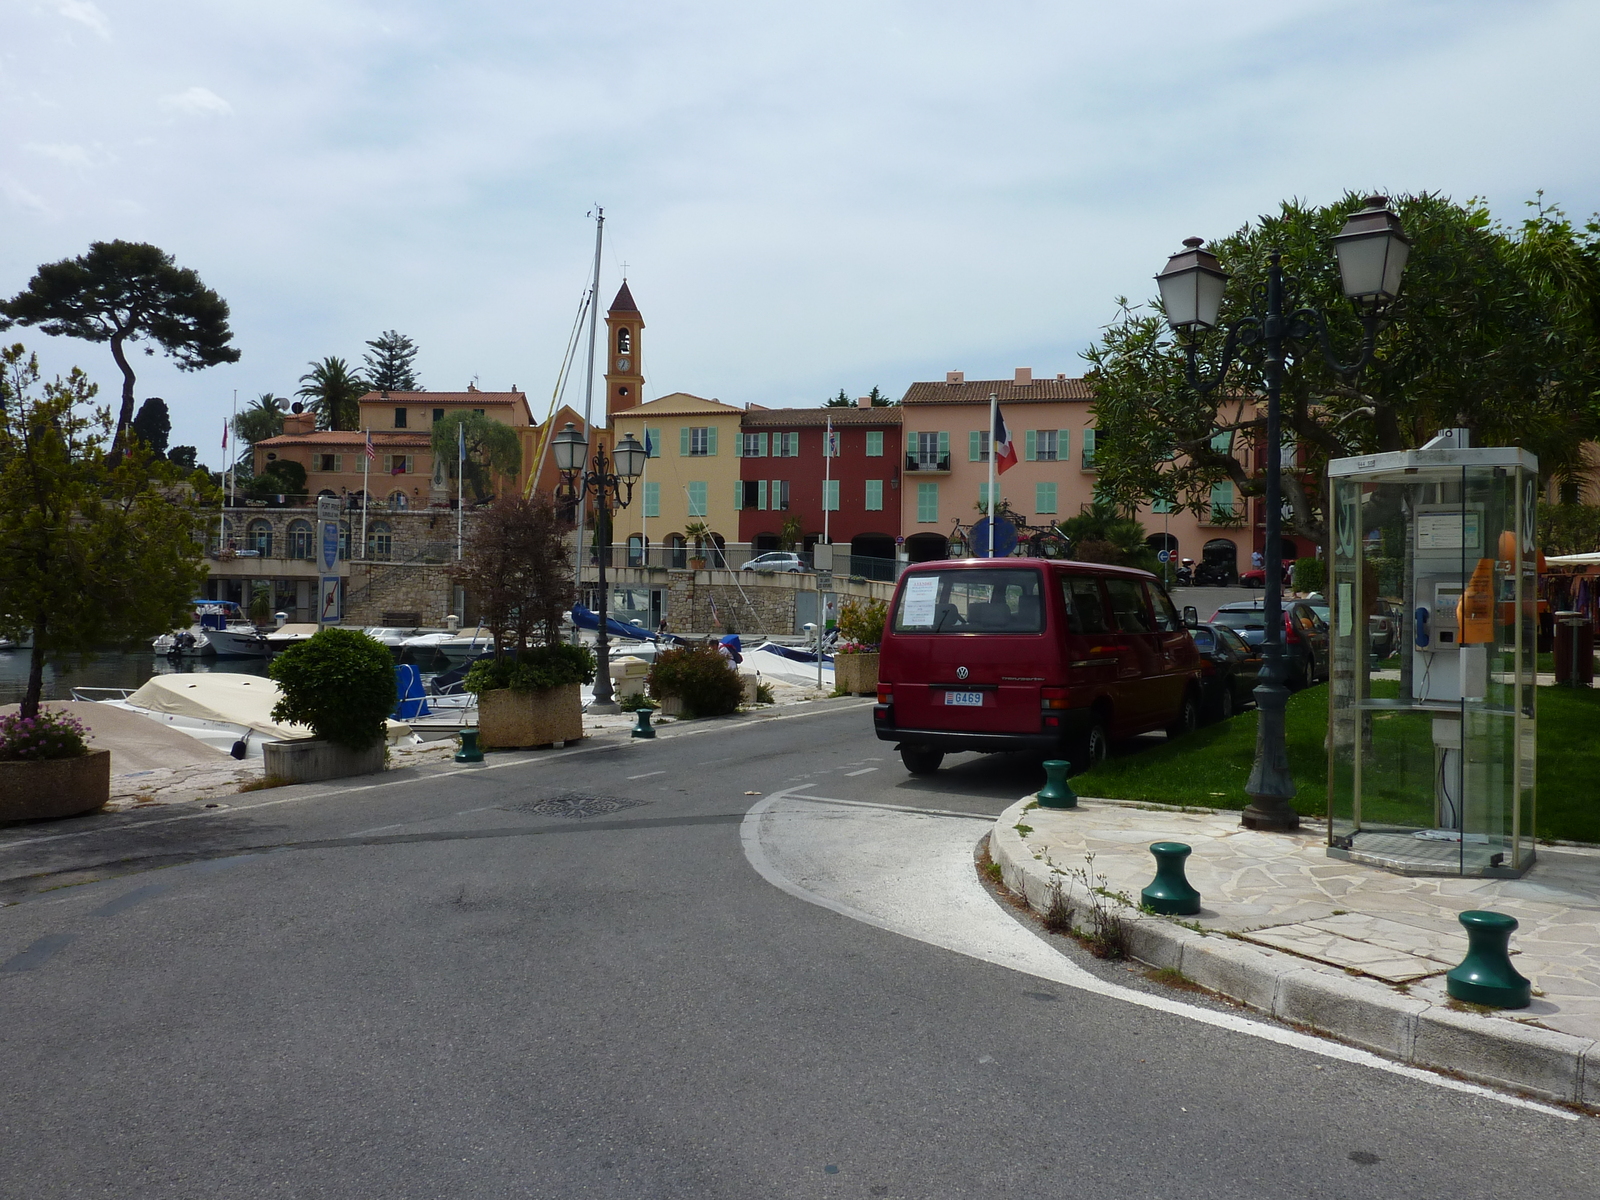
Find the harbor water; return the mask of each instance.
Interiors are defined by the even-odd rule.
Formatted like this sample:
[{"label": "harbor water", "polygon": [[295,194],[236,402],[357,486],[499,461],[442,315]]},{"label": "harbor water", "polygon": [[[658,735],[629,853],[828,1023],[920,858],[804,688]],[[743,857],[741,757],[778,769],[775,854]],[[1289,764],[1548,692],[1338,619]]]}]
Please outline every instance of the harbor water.
[{"label": "harbor water", "polygon": [[[172,662],[147,650],[140,652],[110,651],[98,653],[80,666],[75,660],[57,664],[47,663],[44,669],[42,699],[69,700],[72,687],[137,688],[154,675],[185,673],[221,672],[265,676],[267,659],[261,658],[232,659],[194,658]],[[0,704],[20,703],[26,690],[31,652],[25,649],[0,650]]]}]

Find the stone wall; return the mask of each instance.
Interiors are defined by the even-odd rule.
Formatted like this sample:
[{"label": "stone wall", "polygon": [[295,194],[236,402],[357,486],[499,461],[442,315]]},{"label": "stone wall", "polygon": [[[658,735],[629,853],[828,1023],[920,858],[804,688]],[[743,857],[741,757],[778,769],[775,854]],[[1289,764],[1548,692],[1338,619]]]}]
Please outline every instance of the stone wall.
[{"label": "stone wall", "polygon": [[444,628],[446,615],[455,614],[466,624],[475,619],[474,614],[458,612],[455,606],[455,587],[442,565],[426,563],[391,563],[351,562],[345,584],[344,624],[367,626],[390,625]]}]

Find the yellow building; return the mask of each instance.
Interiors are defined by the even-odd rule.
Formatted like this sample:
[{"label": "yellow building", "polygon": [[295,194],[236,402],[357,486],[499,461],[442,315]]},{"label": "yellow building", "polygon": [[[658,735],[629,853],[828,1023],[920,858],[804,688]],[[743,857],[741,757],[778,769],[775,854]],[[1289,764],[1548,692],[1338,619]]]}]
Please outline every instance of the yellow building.
[{"label": "yellow building", "polygon": [[[646,546],[666,547],[675,552],[666,560],[676,566],[687,552],[686,528],[701,521],[709,528],[711,543],[719,547],[738,540],[739,520],[735,493],[740,481],[739,439],[743,408],[683,393],[674,393],[612,415],[613,436],[619,441],[629,433],[651,449],[645,472],[635,486],[632,504],[618,512],[613,527],[613,544],[630,546],[629,562]],[[706,554],[715,565],[715,554]]]}]

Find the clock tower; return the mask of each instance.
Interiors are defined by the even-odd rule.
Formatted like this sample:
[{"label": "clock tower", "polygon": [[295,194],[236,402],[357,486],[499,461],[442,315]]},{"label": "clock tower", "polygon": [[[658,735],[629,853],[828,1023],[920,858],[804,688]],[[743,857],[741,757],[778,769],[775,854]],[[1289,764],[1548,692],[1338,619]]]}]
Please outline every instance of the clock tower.
[{"label": "clock tower", "polygon": [[644,380],[640,362],[640,340],[644,323],[625,279],[606,315],[606,411],[608,426],[616,413],[635,407],[644,402],[643,387]]}]

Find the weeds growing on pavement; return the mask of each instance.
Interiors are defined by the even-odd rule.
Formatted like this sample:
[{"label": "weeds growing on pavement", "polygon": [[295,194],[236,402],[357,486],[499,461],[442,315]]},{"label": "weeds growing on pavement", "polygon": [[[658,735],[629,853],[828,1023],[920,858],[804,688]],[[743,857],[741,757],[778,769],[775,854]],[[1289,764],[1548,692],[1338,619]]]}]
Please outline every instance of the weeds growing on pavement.
[{"label": "weeds growing on pavement", "polygon": [[1075,907],[1067,900],[1061,879],[1053,880],[1050,889],[1050,902],[1042,920],[1043,927],[1050,933],[1061,934],[1070,934],[1074,932]]},{"label": "weeds growing on pavement", "polygon": [[1085,867],[1070,869],[1067,873],[1083,890],[1092,927],[1079,932],[1091,952],[1098,957],[1116,960],[1128,955],[1128,929],[1121,910],[1134,908],[1132,900],[1126,893],[1113,891],[1108,888],[1108,876],[1094,873],[1094,851],[1085,854]]},{"label": "weeds growing on pavement", "polygon": [[275,788],[290,785],[293,781],[287,778],[275,776],[265,776],[261,778],[244,782],[237,789],[237,793],[245,793]]},{"label": "weeds growing on pavement", "polygon": [[1019,836],[1025,838],[1033,832],[1033,827],[1022,823],[1018,823],[1013,827]]},{"label": "weeds growing on pavement", "polygon": [[1003,883],[1003,869],[1000,864],[991,860],[985,865],[984,869],[992,881],[998,884]]}]

